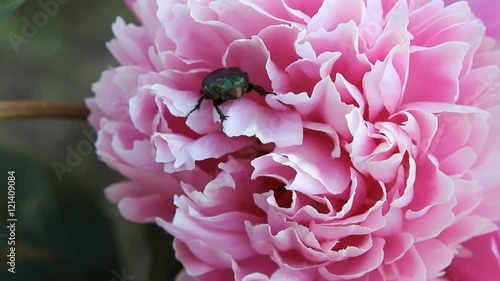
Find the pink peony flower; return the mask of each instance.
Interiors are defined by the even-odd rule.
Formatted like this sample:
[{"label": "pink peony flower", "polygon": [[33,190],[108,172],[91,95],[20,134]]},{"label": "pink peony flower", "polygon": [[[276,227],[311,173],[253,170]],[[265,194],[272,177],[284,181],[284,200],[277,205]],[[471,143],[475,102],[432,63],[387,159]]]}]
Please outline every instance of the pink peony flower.
[{"label": "pink peony flower", "polygon": [[[276,1],[253,0],[171,1],[136,0],[127,2],[141,22],[141,26],[127,25],[120,17],[113,26],[115,37],[107,46],[122,66],[104,72],[93,88],[96,96],[86,102],[92,111],[89,121],[98,130],[97,153],[103,161],[130,179],[107,188],[108,199],[117,203],[125,218],[138,222],[156,222],[175,237],[174,248],[186,271],[177,276],[179,281],[198,280],[487,280],[500,272],[497,226],[493,222],[500,219],[500,142],[500,51],[495,40],[485,35],[485,27],[463,1],[446,6],[442,0],[403,1],[386,0]],[[239,67],[248,73],[251,81],[279,95],[262,97],[251,93],[239,101],[229,101],[220,106],[228,117],[221,132],[219,117],[208,100],[186,120],[200,95],[201,80],[211,72],[222,67]],[[478,261],[487,266],[477,274]]]}]

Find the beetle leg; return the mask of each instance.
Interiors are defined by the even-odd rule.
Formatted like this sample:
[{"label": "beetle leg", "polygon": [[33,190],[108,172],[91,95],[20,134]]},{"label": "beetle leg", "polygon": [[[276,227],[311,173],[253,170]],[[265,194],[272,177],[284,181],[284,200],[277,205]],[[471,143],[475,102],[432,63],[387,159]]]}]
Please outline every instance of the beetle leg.
[{"label": "beetle leg", "polygon": [[263,87],[250,83],[249,84],[249,88],[248,86],[247,92],[253,91],[252,90],[257,92],[258,93],[262,96],[270,94],[277,95],[276,93],[272,92],[267,92]]},{"label": "beetle leg", "polygon": [[221,127],[223,130],[223,124],[224,120],[226,120],[229,116],[224,115],[223,111],[221,110],[219,106],[226,101],[221,99],[216,99],[214,100],[213,101],[213,105],[219,115],[221,122]]},{"label": "beetle leg", "polygon": [[204,96],[203,96],[199,98],[195,107],[186,115],[186,120],[190,114],[195,111],[200,109],[200,107],[202,103],[205,98]]}]

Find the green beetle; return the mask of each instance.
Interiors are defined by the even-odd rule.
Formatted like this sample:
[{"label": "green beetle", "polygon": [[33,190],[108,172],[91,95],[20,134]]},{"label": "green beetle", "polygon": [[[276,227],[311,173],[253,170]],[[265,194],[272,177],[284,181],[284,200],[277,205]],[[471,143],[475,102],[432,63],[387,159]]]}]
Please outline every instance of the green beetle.
[{"label": "green beetle", "polygon": [[230,68],[221,68],[214,71],[209,74],[203,79],[200,92],[202,96],[198,100],[196,106],[187,114],[186,119],[193,112],[199,109],[204,99],[208,99],[212,100],[213,105],[219,115],[221,122],[221,127],[223,130],[223,122],[230,116],[226,116],[219,107],[223,103],[228,100],[240,100],[243,96],[252,91],[255,91],[262,96],[270,94],[277,95],[273,92],[267,92],[260,86],[250,83],[249,80],[248,74],[237,67],[232,67]]}]

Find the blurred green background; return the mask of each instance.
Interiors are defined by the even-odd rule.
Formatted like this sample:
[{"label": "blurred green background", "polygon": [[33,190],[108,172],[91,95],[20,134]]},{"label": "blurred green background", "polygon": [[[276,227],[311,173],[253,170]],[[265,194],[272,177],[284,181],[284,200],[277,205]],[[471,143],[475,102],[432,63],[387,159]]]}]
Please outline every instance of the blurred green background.
[{"label": "blurred green background", "polygon": [[[0,280],[11,281],[49,280],[140,281],[173,280],[180,267],[174,256],[171,245],[172,239],[155,225],[143,225],[127,222],[120,215],[116,207],[104,198],[103,188],[124,178],[97,160],[92,146],[92,153],[81,156],[81,162],[59,178],[54,171],[52,165],[57,162],[65,165],[69,150],[76,150],[79,144],[88,141],[82,131],[91,131],[90,125],[83,121],[40,119],[39,120],[0,120],[0,176],[4,186],[0,192]],[[119,15],[129,22],[135,22],[134,17],[121,0],[104,1],[96,0],[79,1],[73,0],[60,0],[59,8],[29,39],[22,34],[27,21],[44,21],[39,12],[44,10],[39,3],[53,2],[50,0],[28,0],[0,23],[0,100],[25,100],[30,99],[64,101],[81,101],[86,97],[92,96],[91,84],[97,80],[104,69],[117,64],[104,45],[112,38],[111,25]],[[7,173],[10,169],[16,172],[16,274],[7,272],[7,256],[9,247],[7,243]],[[0,0],[0,6],[9,1]]]}]

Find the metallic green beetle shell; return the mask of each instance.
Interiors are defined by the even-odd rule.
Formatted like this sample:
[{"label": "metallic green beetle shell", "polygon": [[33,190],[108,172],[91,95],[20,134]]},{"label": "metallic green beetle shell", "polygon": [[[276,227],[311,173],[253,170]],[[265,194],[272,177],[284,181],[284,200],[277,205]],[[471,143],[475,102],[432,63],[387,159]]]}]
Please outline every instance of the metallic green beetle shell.
[{"label": "metallic green beetle shell", "polygon": [[206,98],[214,99],[233,100],[239,100],[246,94],[249,84],[248,74],[237,67],[225,68],[219,69],[211,73],[202,80],[202,91]]}]

